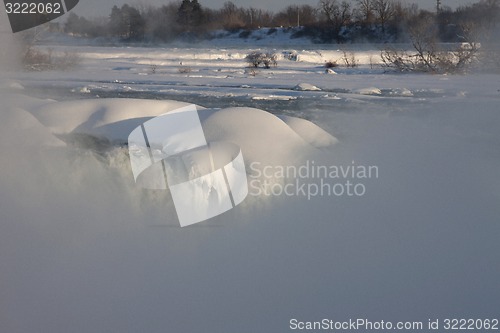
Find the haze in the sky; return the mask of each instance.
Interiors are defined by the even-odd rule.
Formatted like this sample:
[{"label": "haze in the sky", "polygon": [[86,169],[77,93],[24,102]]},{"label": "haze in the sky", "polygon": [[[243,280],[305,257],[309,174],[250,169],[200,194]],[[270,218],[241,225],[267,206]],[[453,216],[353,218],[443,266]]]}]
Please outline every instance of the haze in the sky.
[{"label": "haze in the sky", "polygon": [[[114,0],[110,1],[94,0],[81,0],[75,11],[76,14],[86,16],[98,16],[107,15],[115,4],[119,6],[125,3],[131,4],[150,5],[158,6],[170,2],[169,0]],[[232,0],[237,6],[250,7],[265,9],[273,11],[277,11],[289,5],[304,4],[317,5],[318,1],[314,0],[250,0]],[[417,3],[420,8],[435,8],[436,0],[402,0],[403,3]],[[441,0],[443,6],[448,6],[454,8],[461,5],[477,2],[473,0]],[[220,8],[228,0],[200,0],[201,5],[210,8]],[[353,4],[355,0],[350,0]]]}]

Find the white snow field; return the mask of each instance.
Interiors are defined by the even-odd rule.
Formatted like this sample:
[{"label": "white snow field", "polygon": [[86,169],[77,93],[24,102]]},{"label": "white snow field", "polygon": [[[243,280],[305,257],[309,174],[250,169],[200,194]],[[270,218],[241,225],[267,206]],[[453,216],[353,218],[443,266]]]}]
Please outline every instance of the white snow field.
[{"label": "white snow field", "polygon": [[[281,57],[276,68],[248,71],[243,57],[255,48],[149,48],[73,46],[54,45],[53,52],[74,51],[83,58],[79,67],[69,71],[28,72],[3,69],[0,85],[0,332],[38,333],[157,332],[290,332],[290,319],[302,321],[365,319],[375,322],[422,321],[426,326],[429,319],[464,318],[497,318],[500,305],[500,79],[494,74],[442,75],[388,73],[364,60],[358,68],[335,68],[336,75],[325,74],[324,62],[332,59],[336,51],[277,49]],[[181,229],[169,192],[138,189],[134,181],[125,144],[129,132],[147,119],[189,104],[205,107],[199,113],[208,141],[232,141],[241,147],[246,164],[250,194],[241,205],[210,220]],[[357,194],[347,195],[347,181],[357,185]],[[379,52],[375,49],[361,52],[365,60]],[[346,192],[326,193],[333,183]],[[376,170],[370,177],[361,171]]]}]

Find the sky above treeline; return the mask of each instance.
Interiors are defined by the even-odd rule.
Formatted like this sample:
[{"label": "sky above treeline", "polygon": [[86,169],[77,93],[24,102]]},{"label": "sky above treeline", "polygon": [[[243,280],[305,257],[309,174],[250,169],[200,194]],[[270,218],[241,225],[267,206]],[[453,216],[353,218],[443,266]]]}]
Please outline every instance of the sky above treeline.
[{"label": "sky above treeline", "polygon": [[[74,10],[76,14],[87,17],[96,16],[108,15],[111,9],[115,5],[120,6],[125,3],[136,5],[138,4],[160,6],[171,1],[169,0],[114,0],[110,1],[102,0],[80,0],[80,2]],[[317,0],[231,0],[238,6],[259,8],[269,10],[276,12],[290,5],[305,4],[316,6],[318,2]],[[418,4],[420,8],[431,9],[435,8],[436,4],[436,0],[400,0],[404,3],[414,3]],[[480,0],[441,0],[443,6],[448,6],[452,8],[462,5],[478,2]],[[226,0],[199,0],[202,6],[212,8],[221,8]],[[354,0],[349,1],[355,4]]]}]

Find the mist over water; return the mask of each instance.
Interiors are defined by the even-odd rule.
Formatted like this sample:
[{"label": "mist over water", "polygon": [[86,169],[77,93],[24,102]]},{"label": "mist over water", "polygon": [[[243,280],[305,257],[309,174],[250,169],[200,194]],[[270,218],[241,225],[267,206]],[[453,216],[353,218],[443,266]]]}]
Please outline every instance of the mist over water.
[{"label": "mist over water", "polygon": [[[251,198],[234,210],[199,225],[180,229],[169,193],[137,189],[133,180],[125,147],[113,147],[102,151],[93,145],[68,146],[27,112],[52,101],[31,98],[29,89],[12,89],[10,79],[17,45],[2,17],[1,49],[0,138],[0,331],[29,333],[160,332],[289,332],[289,320],[353,319],[426,321],[430,318],[492,318],[498,315],[500,292],[499,249],[500,154],[497,80],[486,77],[452,77],[459,90],[472,90],[471,98],[440,93],[416,95],[415,99],[386,101],[353,98],[315,108],[299,100],[290,113],[308,117],[341,140],[332,148],[306,153],[304,159],[314,159],[317,165],[349,165],[353,163],[379,166],[380,178],[368,182],[366,197],[317,197],[310,201],[301,196]],[[267,137],[268,146],[278,149],[287,143]],[[226,107],[227,99],[211,99],[208,106]],[[427,81],[447,78],[410,77],[426,88]],[[272,102],[276,112],[288,109],[284,102]],[[249,140],[263,137],[262,125]],[[367,82],[378,84],[380,77],[368,77]],[[394,76],[383,76],[384,80],[398,80]],[[63,99],[75,98],[67,92]]]},{"label": "mist over water", "polygon": [[4,10],[1,4],[0,17],[0,79],[5,76],[5,71],[11,70],[19,66],[19,56],[21,49],[21,44],[19,40],[12,33],[11,28],[9,24],[7,15]]}]

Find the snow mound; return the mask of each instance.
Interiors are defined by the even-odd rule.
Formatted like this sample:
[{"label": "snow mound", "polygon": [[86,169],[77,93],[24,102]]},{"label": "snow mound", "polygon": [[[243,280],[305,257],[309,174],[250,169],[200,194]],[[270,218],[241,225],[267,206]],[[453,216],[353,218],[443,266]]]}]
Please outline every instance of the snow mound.
[{"label": "snow mound", "polygon": [[90,99],[79,101],[68,101],[47,105],[34,110],[32,113],[39,121],[50,129],[55,134],[81,133],[101,138],[105,138],[111,141],[119,141],[126,142],[128,136],[133,129],[140,125],[148,119],[191,104],[188,103],[172,101],[139,100],[123,99]]},{"label": "snow mound", "polygon": [[333,136],[318,126],[311,122],[304,119],[288,116],[279,116],[283,121],[309,144],[317,148],[321,148],[328,147],[337,143],[338,143],[338,139]]},{"label": "snow mound", "polygon": [[292,162],[304,155],[314,147],[325,147],[338,141],[320,128],[306,120],[289,117],[280,118],[263,110],[244,107],[235,107],[212,111],[206,111],[210,113],[206,118],[201,110],[203,128],[208,141],[227,141],[232,142],[240,146],[247,162],[258,161],[273,164]]},{"label": "snow mound", "polygon": [[301,83],[296,86],[295,86],[294,90],[301,91],[320,91],[321,89],[311,84],[307,83]]},{"label": "snow mound", "polygon": [[[207,141],[224,141],[234,143],[241,147],[247,162],[258,161],[272,164],[292,162],[318,148],[328,147],[336,143],[337,139],[309,121],[288,116],[278,117],[268,112],[259,109],[245,108],[206,109],[202,107],[197,107],[201,122]],[[129,134],[136,128],[151,118],[185,106],[190,104],[174,101],[158,101],[131,99],[97,99],[68,102],[53,103],[40,107],[33,111],[33,115],[53,133],[59,135],[70,135],[73,140],[79,140],[85,145],[88,136],[118,144],[123,144],[127,142]]]},{"label": "snow mound", "polygon": [[[7,93],[0,90],[0,99],[2,102],[0,106],[0,112],[2,119],[1,123],[2,127],[0,131],[0,146],[15,150],[20,150],[24,147],[52,147],[65,146],[65,144],[54,135],[31,114],[27,111],[41,106],[53,104],[53,101],[39,99],[16,93]],[[3,86],[3,88],[16,87],[17,83],[9,83],[9,85]],[[17,89],[21,90],[21,84]]]},{"label": "snow mound", "polygon": [[354,90],[353,92],[357,94],[366,95],[381,95],[382,93],[382,91],[378,88],[374,87],[370,87],[368,88],[363,88]]},{"label": "snow mound", "polygon": [[16,109],[31,110],[36,109],[45,105],[51,104],[55,102],[54,100],[34,98],[18,92],[14,93],[0,91],[0,99],[1,103],[0,107],[1,111],[9,109]]},{"label": "snow mound", "polygon": [[65,143],[57,138],[44,126],[34,117],[28,112],[19,108],[10,108],[2,110],[2,123],[3,129],[0,133],[0,145],[7,146],[16,146],[20,143],[25,147],[33,146],[40,147],[58,147],[65,146]]}]

